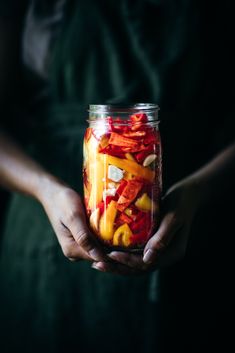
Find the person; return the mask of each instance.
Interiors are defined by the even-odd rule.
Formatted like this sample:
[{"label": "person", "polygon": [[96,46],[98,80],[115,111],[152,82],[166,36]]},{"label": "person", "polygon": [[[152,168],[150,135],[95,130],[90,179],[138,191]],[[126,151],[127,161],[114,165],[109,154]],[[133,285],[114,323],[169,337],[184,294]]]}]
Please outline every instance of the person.
[{"label": "person", "polygon": [[[34,0],[18,2],[13,0],[0,5],[1,48],[0,55],[1,128],[0,143],[0,185],[13,192],[9,203],[1,237],[0,270],[0,318],[1,352],[66,352],[72,349],[80,351],[125,352],[202,352],[229,345],[228,325],[222,330],[230,309],[230,238],[234,207],[235,152],[233,118],[233,55],[231,49],[232,38],[230,2],[226,0],[223,7],[210,7],[207,2],[181,1],[177,6],[173,0],[119,1],[94,1]],[[82,198],[82,140],[86,124],[86,106],[90,103],[144,102],[156,102],[161,106],[161,131],[163,147],[164,189],[161,226],[147,244],[142,255],[114,252],[106,254],[87,227]]]}]

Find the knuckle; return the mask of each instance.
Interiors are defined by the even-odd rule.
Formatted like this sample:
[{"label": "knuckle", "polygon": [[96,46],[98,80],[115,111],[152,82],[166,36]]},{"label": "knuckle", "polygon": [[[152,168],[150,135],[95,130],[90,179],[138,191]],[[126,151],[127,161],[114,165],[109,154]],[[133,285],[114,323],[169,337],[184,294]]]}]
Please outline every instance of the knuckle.
[{"label": "knuckle", "polygon": [[83,247],[87,247],[89,244],[89,239],[88,234],[84,231],[86,230],[81,230],[77,231],[75,235],[75,239],[78,244]]}]

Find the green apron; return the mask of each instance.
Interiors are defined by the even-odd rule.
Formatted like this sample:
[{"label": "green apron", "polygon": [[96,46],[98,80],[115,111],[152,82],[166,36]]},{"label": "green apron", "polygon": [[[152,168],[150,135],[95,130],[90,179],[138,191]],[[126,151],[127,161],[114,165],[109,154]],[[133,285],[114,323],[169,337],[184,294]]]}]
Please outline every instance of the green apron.
[{"label": "green apron", "polygon": [[[210,82],[205,82],[204,73],[207,69],[207,48],[201,38],[204,28],[203,17],[194,2],[182,1],[178,7],[173,1],[134,1],[96,1],[68,1],[65,5],[62,1],[42,2],[32,2],[26,19],[24,41],[30,33],[37,44],[35,28],[29,25],[33,21],[42,36],[48,25],[46,20],[50,19],[50,31],[57,26],[56,41],[52,35],[46,53],[50,63],[38,67],[28,56],[25,65],[25,78],[27,113],[22,121],[13,120],[12,134],[24,141],[26,150],[49,171],[67,182],[78,192],[82,193],[82,141],[87,117],[86,106],[90,103],[157,102],[161,108],[160,114],[164,156],[164,187],[185,176],[201,165],[232,138],[229,134],[220,138],[217,128],[229,130],[230,120],[220,121],[220,108],[212,105],[215,87]],[[164,342],[168,331],[176,339],[178,310],[176,298],[180,296],[176,289],[184,280],[177,282],[177,272],[182,270],[181,265],[176,266],[174,271],[156,272],[135,277],[123,277],[93,270],[87,262],[72,263],[64,257],[52,228],[41,205],[33,199],[20,195],[13,195],[9,207],[1,241],[0,274],[1,291],[0,296],[1,315],[0,320],[2,353],[19,351],[37,353],[68,352],[72,349],[80,353],[93,351],[110,352],[165,352],[170,343]],[[180,334],[175,341],[175,350],[183,348]],[[165,286],[164,275],[171,279],[171,287]],[[201,91],[207,83],[211,93],[207,95]],[[57,11],[63,11],[63,17],[51,16]],[[209,117],[213,113],[213,132]],[[204,128],[199,128],[199,118]],[[190,307],[192,316],[197,314]],[[208,133],[212,140],[208,145]]]}]

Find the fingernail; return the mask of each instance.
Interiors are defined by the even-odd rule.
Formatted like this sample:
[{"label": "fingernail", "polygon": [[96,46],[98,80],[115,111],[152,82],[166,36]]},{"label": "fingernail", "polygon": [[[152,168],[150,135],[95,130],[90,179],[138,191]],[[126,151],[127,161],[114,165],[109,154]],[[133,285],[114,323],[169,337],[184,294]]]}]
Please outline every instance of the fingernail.
[{"label": "fingernail", "polygon": [[100,261],[103,260],[104,256],[103,256],[102,252],[95,248],[93,248],[93,249],[89,251],[89,253],[90,257],[96,261]]},{"label": "fingernail", "polygon": [[108,254],[108,258],[109,256],[110,258],[115,260],[119,258],[119,256],[118,252],[112,252]]},{"label": "fingernail", "polygon": [[155,251],[154,251],[150,249],[149,248],[145,254],[144,253],[143,262],[144,262],[148,264],[152,263],[154,260],[156,255]]},{"label": "fingernail", "polygon": [[90,266],[94,269],[97,270],[104,272],[105,272],[105,271],[101,264],[94,263]]}]

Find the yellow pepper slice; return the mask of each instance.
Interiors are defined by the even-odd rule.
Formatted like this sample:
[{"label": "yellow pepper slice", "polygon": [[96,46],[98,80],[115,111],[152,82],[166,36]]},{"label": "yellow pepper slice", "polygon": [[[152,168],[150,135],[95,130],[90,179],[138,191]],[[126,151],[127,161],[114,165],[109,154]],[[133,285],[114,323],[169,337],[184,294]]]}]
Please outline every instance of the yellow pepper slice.
[{"label": "yellow pepper slice", "polygon": [[104,181],[107,175],[107,166],[108,168],[107,159],[107,155],[103,155],[98,153],[97,155],[96,153],[96,160],[92,162],[89,163],[89,169],[88,173],[89,177],[89,181],[91,185],[90,197],[89,200],[88,207],[92,210],[96,209],[98,203],[102,201],[103,191],[104,185]]},{"label": "yellow pepper slice", "polygon": [[134,157],[131,153],[126,153],[125,156],[127,160],[129,160],[136,161]]},{"label": "yellow pepper slice", "polygon": [[107,155],[108,161],[108,163],[117,167],[123,169],[128,172],[136,176],[142,177],[142,178],[147,180],[151,182],[153,182],[155,176],[155,172],[148,168],[149,167],[144,167],[133,161],[132,160],[122,159],[109,155]]},{"label": "yellow pepper slice", "polygon": [[[127,180],[129,180],[133,179],[134,175],[128,172],[125,172],[124,178]],[[125,156],[127,160],[136,161],[134,157],[131,153],[126,153]]]},{"label": "yellow pepper slice", "polygon": [[156,206],[154,202],[151,200],[147,194],[148,193],[143,193],[140,198],[139,197],[135,203],[135,206],[139,209],[143,211],[148,211],[155,210]]},{"label": "yellow pepper slice", "polygon": [[[134,178],[134,175],[128,172],[125,172],[124,177],[126,180],[130,180]],[[125,153],[125,156],[127,160],[136,161],[132,154],[130,153]]]},{"label": "yellow pepper slice", "polygon": [[128,246],[132,243],[131,242],[130,238],[132,235],[131,229],[129,227],[127,223],[125,223],[119,227],[115,232],[113,238],[113,245],[121,246],[123,245],[127,247]]},{"label": "yellow pepper slice", "polygon": [[92,163],[95,161],[96,157],[96,155],[98,147],[98,142],[95,137],[94,137],[92,133],[88,141],[84,143],[85,155],[86,156],[88,161]]},{"label": "yellow pepper slice", "polygon": [[127,172],[125,172],[124,175],[124,179],[127,180],[131,180],[136,177],[131,173]]},{"label": "yellow pepper slice", "polygon": [[113,200],[109,203],[109,204],[106,210],[102,215],[100,219],[99,229],[100,233],[100,236],[105,240],[111,240],[113,237],[113,232],[114,222],[116,217],[117,211],[117,202]]}]

